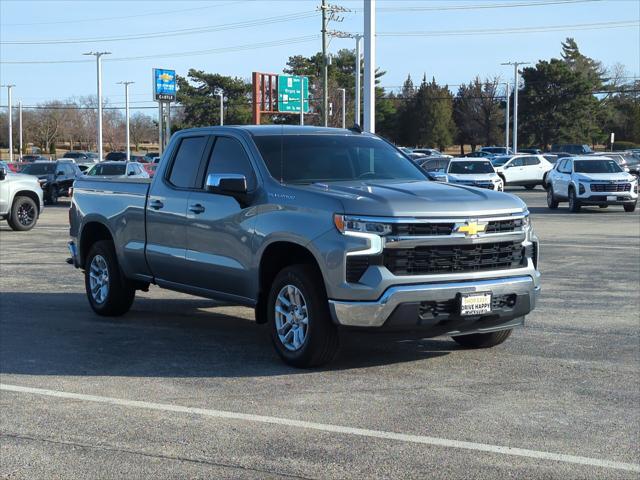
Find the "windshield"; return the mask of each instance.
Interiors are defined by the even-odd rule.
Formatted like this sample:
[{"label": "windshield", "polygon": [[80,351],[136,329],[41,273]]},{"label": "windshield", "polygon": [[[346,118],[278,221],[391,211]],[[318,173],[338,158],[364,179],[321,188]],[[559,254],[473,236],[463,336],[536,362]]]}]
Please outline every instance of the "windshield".
[{"label": "windshield", "polygon": [[125,175],[126,165],[122,164],[123,165],[97,165],[90,169],[87,175],[92,176],[109,176],[113,175],[116,176],[121,175]]},{"label": "windshield", "polygon": [[79,158],[83,158],[85,155],[81,153],[77,152],[69,152],[65,153],[63,158],[71,158],[75,159]]},{"label": "windshield", "polygon": [[407,158],[380,138],[356,135],[272,135],[253,137],[272,177],[283,182],[305,184],[317,182],[326,182],[364,180],[425,180],[425,174]]},{"label": "windshield", "polygon": [[494,167],[498,167],[503,165],[508,162],[511,158],[510,156],[499,156],[501,157],[496,157],[491,160],[491,162]]},{"label": "windshield", "polygon": [[487,174],[494,173],[494,169],[489,161],[455,161],[450,163],[448,173],[453,174]]},{"label": "windshield", "polygon": [[54,173],[55,169],[55,163],[46,163],[44,164],[34,164],[28,165],[23,169],[21,173],[32,175],[39,175],[50,174]]},{"label": "windshield", "polygon": [[576,160],[574,163],[574,172],[579,173],[618,173],[623,171],[614,160]]}]

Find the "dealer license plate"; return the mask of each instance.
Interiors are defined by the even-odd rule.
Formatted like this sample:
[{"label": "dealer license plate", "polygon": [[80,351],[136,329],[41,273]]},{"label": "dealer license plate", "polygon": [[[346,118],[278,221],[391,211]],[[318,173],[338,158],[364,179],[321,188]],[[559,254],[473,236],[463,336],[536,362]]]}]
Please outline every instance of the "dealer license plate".
[{"label": "dealer license plate", "polygon": [[615,201],[617,200],[617,196],[607,196],[607,201]]},{"label": "dealer license plate", "polygon": [[465,293],[461,294],[460,313],[463,316],[480,315],[490,313],[491,309],[492,294],[489,292],[476,292],[472,293]]}]

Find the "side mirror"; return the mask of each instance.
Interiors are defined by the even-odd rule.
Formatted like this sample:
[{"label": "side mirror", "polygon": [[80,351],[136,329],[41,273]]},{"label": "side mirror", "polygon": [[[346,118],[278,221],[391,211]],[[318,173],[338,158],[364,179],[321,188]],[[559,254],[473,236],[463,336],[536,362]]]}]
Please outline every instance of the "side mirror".
[{"label": "side mirror", "polygon": [[208,191],[213,193],[226,194],[231,196],[245,194],[247,193],[247,180],[244,174],[236,174],[226,173],[224,174],[209,174],[206,179],[205,188]]},{"label": "side mirror", "polygon": [[6,168],[4,167],[0,167],[0,180],[4,180],[6,177],[8,173]]},{"label": "side mirror", "polygon": [[129,171],[127,175],[130,176],[136,175],[135,174],[135,172],[133,171]]},{"label": "side mirror", "polygon": [[64,174],[64,172],[62,171],[58,171],[56,174],[56,176],[63,176]]}]

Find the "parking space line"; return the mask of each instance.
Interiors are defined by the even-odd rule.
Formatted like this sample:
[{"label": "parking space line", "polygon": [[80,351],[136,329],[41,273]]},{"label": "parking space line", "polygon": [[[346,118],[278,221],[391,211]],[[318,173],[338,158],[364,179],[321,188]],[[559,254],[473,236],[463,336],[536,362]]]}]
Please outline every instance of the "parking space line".
[{"label": "parking space line", "polygon": [[238,420],[248,422],[268,424],[312,430],[411,443],[475,451],[553,461],[596,467],[635,472],[640,473],[640,464],[627,463],[586,457],[480,443],[447,439],[429,436],[406,434],[297,420],[268,416],[218,410],[148,402],[101,396],[73,393],[61,391],[5,384],[0,384],[0,390],[21,393],[68,399],[142,409],[180,413],[230,420]]}]

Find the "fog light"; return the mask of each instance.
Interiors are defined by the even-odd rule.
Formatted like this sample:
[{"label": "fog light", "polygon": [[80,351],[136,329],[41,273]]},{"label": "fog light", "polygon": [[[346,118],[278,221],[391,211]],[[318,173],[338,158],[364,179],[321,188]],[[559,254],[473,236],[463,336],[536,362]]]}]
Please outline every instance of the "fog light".
[{"label": "fog light", "polygon": [[579,186],[579,194],[584,194],[586,190],[585,191],[585,187],[584,185],[580,183]]}]

